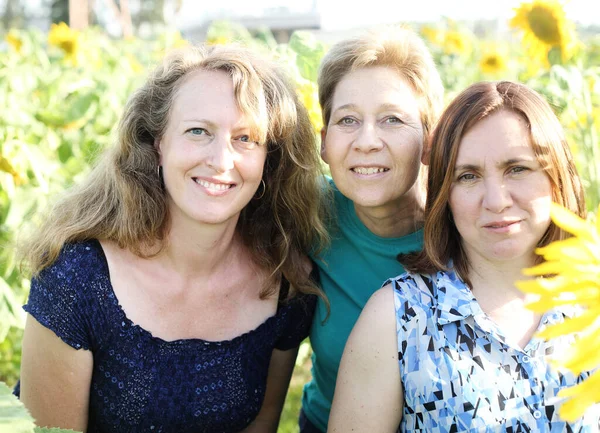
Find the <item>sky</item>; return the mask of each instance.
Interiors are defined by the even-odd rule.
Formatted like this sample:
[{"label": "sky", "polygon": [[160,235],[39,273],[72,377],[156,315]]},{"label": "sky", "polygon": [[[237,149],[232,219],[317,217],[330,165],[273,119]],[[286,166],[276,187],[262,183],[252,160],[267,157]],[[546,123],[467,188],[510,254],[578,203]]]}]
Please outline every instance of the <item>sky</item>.
[{"label": "sky", "polygon": [[[359,27],[388,22],[411,21],[435,21],[444,16],[458,20],[491,19],[495,18],[510,19],[514,9],[522,0],[315,0],[229,0],[213,1],[183,0],[183,6],[176,20],[177,25],[183,28],[190,26],[198,25],[198,21],[211,17],[227,18],[228,15],[259,15],[265,10],[286,7],[293,13],[306,13],[316,8],[325,19],[323,25],[334,29]],[[567,17],[584,25],[600,24],[600,0],[567,0],[563,1]]]}]

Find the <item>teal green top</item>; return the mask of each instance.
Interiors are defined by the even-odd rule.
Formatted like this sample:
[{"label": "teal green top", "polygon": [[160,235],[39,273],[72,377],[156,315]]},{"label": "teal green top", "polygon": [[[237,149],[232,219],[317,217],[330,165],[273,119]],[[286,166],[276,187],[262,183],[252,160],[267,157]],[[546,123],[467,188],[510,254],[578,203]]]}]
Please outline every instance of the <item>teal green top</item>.
[{"label": "teal green top", "polygon": [[336,226],[331,228],[332,241],[329,249],[322,253],[319,258],[313,257],[319,268],[321,284],[330,302],[331,310],[329,318],[322,324],[327,312],[324,302],[319,298],[310,334],[310,339],[313,351],[312,380],[304,388],[302,407],[309,420],[322,431],[326,431],[339,365],[345,344],[353,327],[370,296],[379,288],[386,279],[400,275],[405,270],[396,259],[398,254],[420,250],[422,246],[422,230],[399,238],[382,238],[372,233],[360,220],[356,214],[353,202],[341,194],[330,180],[334,193]]}]

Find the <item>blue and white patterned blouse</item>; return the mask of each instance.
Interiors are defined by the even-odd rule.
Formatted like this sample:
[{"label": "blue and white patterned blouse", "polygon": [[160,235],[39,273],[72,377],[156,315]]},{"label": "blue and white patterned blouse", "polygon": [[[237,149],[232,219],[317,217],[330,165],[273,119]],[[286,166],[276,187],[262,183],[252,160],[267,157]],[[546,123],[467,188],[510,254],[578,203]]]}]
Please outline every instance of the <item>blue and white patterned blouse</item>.
[{"label": "blue and white patterned blouse", "polygon": [[[507,342],[500,329],[483,311],[469,289],[453,271],[426,276],[407,273],[387,281],[394,289],[400,371],[404,392],[403,417],[398,431],[438,433],[461,432],[548,432],[600,432],[600,406],[594,406],[578,422],[567,424],[559,418],[557,409],[560,403],[557,394],[559,390],[577,384],[590,374],[585,373],[578,377],[566,371],[558,372],[547,363],[547,355],[566,350],[572,341],[572,336],[558,338],[548,342],[533,338],[523,350]],[[553,311],[543,315],[539,329],[564,320],[568,313]]]}]

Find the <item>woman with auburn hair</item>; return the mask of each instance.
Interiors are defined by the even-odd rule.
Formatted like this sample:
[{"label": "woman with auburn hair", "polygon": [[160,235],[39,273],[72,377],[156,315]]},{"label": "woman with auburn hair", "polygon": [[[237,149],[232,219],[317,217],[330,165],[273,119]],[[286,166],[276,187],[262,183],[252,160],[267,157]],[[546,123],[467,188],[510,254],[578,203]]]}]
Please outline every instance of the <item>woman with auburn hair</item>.
[{"label": "woman with auburn hair", "polygon": [[24,339],[20,383],[15,390],[39,424],[88,432],[275,432],[300,342],[307,336],[317,295],[321,294],[311,274],[311,264],[305,253],[326,244],[318,157],[310,121],[292,86],[278,68],[243,47],[188,47],[169,55],[128,102],[120,124],[118,140],[83,183],[73,188],[53,209],[23,249],[33,274]]},{"label": "woman with auburn hair", "polygon": [[432,57],[422,40],[412,30],[391,25],[337,43],[324,55],[318,76],[319,96],[325,126],[322,131],[321,157],[329,166],[331,174],[330,184],[334,195],[333,211],[335,215],[329,227],[332,239],[330,247],[319,257],[313,257],[318,266],[322,287],[331,304],[330,316],[325,301],[319,301],[310,334],[313,356],[312,380],[305,386],[299,423],[301,433],[326,432],[339,364],[347,338],[363,307],[376,287],[391,276],[404,271],[396,259],[397,254],[421,250],[426,169],[420,162],[428,137],[442,104],[443,86]]},{"label": "woman with auburn hair", "polygon": [[503,82],[473,84],[449,105],[432,135],[429,170],[423,252],[400,258],[409,272],[392,279],[369,300],[349,339],[341,363],[328,431],[387,432],[437,431],[520,432],[598,431],[600,408],[591,409],[582,419],[570,424],[559,418],[557,408],[561,403],[558,392],[581,381],[589,372],[578,377],[567,371],[557,371],[550,367],[549,356],[567,350],[574,336],[564,336],[546,342],[536,338],[534,333],[575,313],[571,306],[540,315],[525,307],[530,299],[515,287],[515,281],[525,279],[521,271],[540,261],[534,250],[567,235],[550,220],[550,205],[553,200],[584,218],[585,206],[582,185],[560,123],[547,102],[538,94],[521,83]]}]

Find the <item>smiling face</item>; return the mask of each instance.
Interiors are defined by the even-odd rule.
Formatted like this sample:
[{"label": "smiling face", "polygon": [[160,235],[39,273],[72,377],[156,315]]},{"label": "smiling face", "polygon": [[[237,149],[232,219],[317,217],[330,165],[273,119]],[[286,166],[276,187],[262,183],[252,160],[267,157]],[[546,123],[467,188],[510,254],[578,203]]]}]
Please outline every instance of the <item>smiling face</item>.
[{"label": "smiling face", "polygon": [[397,209],[409,195],[421,194],[416,183],[421,165],[420,161],[423,148],[423,130],[418,101],[411,88],[393,69],[385,67],[367,67],[348,73],[337,85],[333,96],[330,121],[323,134],[322,159],[329,164],[332,177],[339,191],[354,202],[356,208],[384,208]]},{"label": "smiling face", "polygon": [[510,260],[522,260],[522,266],[529,266],[535,262],[534,249],[550,225],[550,204],[552,200],[552,189],[550,180],[540,165],[533,150],[527,125],[522,117],[512,111],[500,110],[474,125],[463,137],[460,143],[449,200],[449,206],[469,262],[473,263],[478,261],[499,262]]},{"label": "smiling face", "polygon": [[177,92],[165,132],[156,145],[159,152],[165,187],[169,197],[169,210],[173,223],[182,219],[211,224],[217,224],[237,219],[241,211],[253,197],[261,181],[266,155],[266,145],[257,143],[254,130],[237,107],[232,80],[225,72],[200,70],[189,74]]}]

